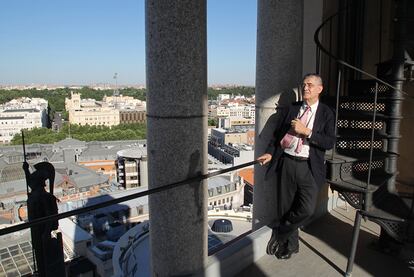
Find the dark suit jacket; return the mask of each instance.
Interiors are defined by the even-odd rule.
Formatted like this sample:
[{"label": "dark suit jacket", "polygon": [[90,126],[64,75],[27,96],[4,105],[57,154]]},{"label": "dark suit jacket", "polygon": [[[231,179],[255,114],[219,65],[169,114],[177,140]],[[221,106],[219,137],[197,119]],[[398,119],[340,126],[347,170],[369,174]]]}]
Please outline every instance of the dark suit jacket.
[{"label": "dark suit jacket", "polygon": [[[310,148],[309,151],[309,160],[311,171],[316,183],[320,188],[325,182],[326,176],[325,151],[330,149],[334,146],[335,140],[335,135],[334,124],[335,120],[333,111],[326,105],[320,102],[319,103],[316,113],[311,137],[308,140]],[[278,167],[278,163],[284,151],[280,146],[280,142],[281,140],[291,127],[291,121],[296,117],[303,102],[301,101],[293,103],[285,109],[281,110],[281,114],[278,118],[273,137],[268,146],[265,152],[272,155],[272,160],[269,166],[266,175],[271,171],[277,171]]]}]

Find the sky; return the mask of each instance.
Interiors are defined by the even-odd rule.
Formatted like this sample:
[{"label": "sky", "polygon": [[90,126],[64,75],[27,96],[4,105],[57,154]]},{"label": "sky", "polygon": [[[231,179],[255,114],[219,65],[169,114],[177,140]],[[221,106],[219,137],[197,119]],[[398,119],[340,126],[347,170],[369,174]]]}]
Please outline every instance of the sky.
[{"label": "sky", "polygon": [[[0,5],[0,85],[21,85],[28,84],[84,85],[100,83],[114,83],[114,72],[118,73],[118,84],[125,85],[145,84],[145,0],[1,0]],[[208,85],[225,84],[254,85],[255,77],[257,0],[207,0],[207,19]]]}]

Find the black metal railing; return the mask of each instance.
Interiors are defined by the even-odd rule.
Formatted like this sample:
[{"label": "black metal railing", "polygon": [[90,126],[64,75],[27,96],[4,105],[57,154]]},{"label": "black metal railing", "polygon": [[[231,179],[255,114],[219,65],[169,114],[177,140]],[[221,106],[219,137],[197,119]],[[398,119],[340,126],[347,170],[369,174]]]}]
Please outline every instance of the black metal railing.
[{"label": "black metal railing", "polygon": [[0,236],[23,230],[49,221],[53,221],[88,212],[109,206],[130,200],[142,197],[176,188],[190,183],[204,180],[213,177],[240,169],[259,163],[257,160],[239,165],[209,173],[205,174],[201,174],[184,180],[168,184],[163,186],[132,194],[115,199],[112,199],[107,201],[73,210],[61,213],[40,218],[23,223],[1,229],[0,230]]}]

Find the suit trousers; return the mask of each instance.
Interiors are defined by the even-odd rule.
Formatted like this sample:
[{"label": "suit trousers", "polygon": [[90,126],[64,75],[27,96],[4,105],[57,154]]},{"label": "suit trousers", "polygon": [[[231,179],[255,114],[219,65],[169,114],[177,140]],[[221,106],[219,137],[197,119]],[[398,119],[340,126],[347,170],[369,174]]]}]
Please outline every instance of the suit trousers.
[{"label": "suit trousers", "polygon": [[278,214],[279,222],[278,227],[279,241],[287,244],[288,249],[296,249],[299,245],[299,240],[298,229],[311,217],[314,212],[318,195],[319,189],[315,181],[310,168],[309,160],[297,160],[287,155],[283,155],[280,161],[277,172],[278,184]]}]

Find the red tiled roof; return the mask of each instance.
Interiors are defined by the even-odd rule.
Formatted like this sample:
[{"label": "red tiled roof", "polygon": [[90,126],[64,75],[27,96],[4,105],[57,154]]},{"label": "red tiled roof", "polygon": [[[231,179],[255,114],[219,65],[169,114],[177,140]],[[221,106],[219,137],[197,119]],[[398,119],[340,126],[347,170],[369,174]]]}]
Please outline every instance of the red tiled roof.
[{"label": "red tiled roof", "polygon": [[239,176],[243,177],[245,181],[254,186],[254,169],[252,168],[248,168],[239,171]]}]

